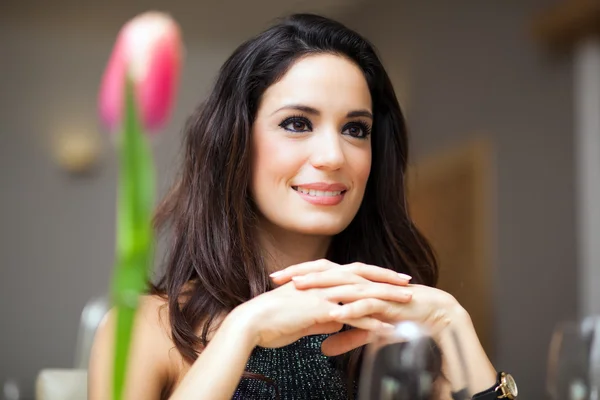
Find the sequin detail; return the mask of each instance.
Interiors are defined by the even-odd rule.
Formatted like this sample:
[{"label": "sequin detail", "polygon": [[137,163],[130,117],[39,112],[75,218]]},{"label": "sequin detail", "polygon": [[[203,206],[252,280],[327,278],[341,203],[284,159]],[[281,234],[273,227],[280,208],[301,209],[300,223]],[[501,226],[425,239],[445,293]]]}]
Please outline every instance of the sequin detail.
[{"label": "sequin detail", "polygon": [[324,356],[321,351],[321,344],[328,335],[316,335],[304,337],[285,347],[273,349],[257,347],[252,353],[245,371],[263,376],[272,380],[271,384],[262,380],[246,378],[242,379],[234,395],[232,400],[271,400],[276,399],[276,391],[275,386],[279,389],[280,400],[347,400],[346,375],[338,366],[337,358]]}]

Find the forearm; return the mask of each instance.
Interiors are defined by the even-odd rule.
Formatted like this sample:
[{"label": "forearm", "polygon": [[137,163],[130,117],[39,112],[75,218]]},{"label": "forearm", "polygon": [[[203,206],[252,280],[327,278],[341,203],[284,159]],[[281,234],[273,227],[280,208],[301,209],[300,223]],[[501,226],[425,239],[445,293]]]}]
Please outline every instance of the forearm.
[{"label": "forearm", "polygon": [[256,339],[246,328],[246,323],[233,312],[223,322],[209,343],[192,366],[170,400],[188,400],[192,399],[203,400],[227,400],[231,399],[241,378],[250,355],[256,344]]},{"label": "forearm", "polygon": [[[453,318],[450,328],[441,340],[440,344],[444,359],[444,372],[452,387],[453,391],[468,387],[470,392],[474,394],[489,389],[496,381],[496,371],[487,356],[480,342],[470,318],[466,311],[459,309],[456,313]],[[456,353],[460,350],[460,354]]]}]

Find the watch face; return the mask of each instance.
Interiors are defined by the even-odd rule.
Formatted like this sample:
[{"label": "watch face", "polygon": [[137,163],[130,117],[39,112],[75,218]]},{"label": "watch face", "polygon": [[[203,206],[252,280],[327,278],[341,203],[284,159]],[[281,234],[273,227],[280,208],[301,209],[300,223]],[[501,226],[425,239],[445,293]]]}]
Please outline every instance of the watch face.
[{"label": "watch face", "polygon": [[510,395],[516,397],[518,394],[518,389],[515,381],[511,375],[509,374],[505,374],[504,378],[507,390]]}]

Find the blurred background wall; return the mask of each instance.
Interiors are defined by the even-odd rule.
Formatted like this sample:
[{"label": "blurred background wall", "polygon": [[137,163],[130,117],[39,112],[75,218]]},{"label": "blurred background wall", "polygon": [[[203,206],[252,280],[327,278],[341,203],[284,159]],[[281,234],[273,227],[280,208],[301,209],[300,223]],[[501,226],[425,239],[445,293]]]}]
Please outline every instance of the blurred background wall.
[{"label": "blurred background wall", "polygon": [[457,0],[450,2],[419,0],[235,1],[144,1],[116,2],[9,0],[0,3],[0,368],[0,383],[12,378],[19,382],[24,398],[32,398],[34,377],[42,367],[72,367],[81,308],[92,297],[106,293],[113,261],[116,182],[115,154],[107,137],[99,136],[105,151],[96,170],[82,176],[68,174],[56,164],[52,150],[53,138],[70,132],[102,135],[96,121],[96,97],[99,81],[118,30],[126,20],[141,11],[156,7],[171,12],[182,25],[188,51],[177,109],[167,131],[154,144],[162,192],[166,189],[177,165],[181,128],[186,116],[207,93],[222,62],[240,42],[269,25],[276,16],[297,11],[315,11],[337,18],[367,36],[378,48],[406,111],[413,147],[413,164],[478,138],[488,141],[490,152],[490,204],[489,211],[491,318],[493,360],[498,368],[513,372],[525,399],[543,399],[546,357],[551,332],[557,321],[577,315],[572,86],[571,59],[551,57],[532,40],[528,30],[533,16],[557,1],[523,0],[516,2]]},{"label": "blurred background wall", "polygon": [[574,214],[574,185],[572,83],[572,68],[569,58],[558,60],[544,52],[529,34],[532,18],[553,3],[547,1],[487,2],[459,0],[451,2],[413,1],[365,3],[364,8],[351,22],[355,28],[360,29],[379,47],[402,98],[404,88],[408,123],[411,131],[414,154],[413,163],[480,138],[489,141],[492,159],[491,184],[492,255],[490,263],[493,295],[493,351],[496,368],[513,370],[522,390],[522,398],[543,399],[548,346],[552,328],[558,320],[575,316],[577,308],[577,280]]}]

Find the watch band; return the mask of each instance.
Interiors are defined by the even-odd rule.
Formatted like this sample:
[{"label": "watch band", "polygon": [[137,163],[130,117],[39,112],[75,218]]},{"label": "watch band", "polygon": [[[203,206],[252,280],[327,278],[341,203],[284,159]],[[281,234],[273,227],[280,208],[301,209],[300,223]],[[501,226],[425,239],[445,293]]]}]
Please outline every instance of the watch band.
[{"label": "watch band", "polygon": [[496,400],[500,397],[497,396],[499,395],[495,389],[496,385],[493,386],[493,387],[485,391],[475,394],[472,398],[472,400]]},{"label": "watch band", "polygon": [[453,400],[498,400],[498,394],[496,390],[497,386],[495,385],[489,389],[478,393],[472,396],[474,397],[469,397],[468,390],[465,388],[459,391],[450,393]]},{"label": "watch band", "polygon": [[451,395],[453,400],[487,400],[510,399],[517,399],[518,392],[516,384],[512,376],[503,372],[499,372],[497,376],[497,381],[492,387],[476,394],[471,397],[470,398],[466,387],[456,392],[452,392]]},{"label": "watch band", "polygon": [[472,400],[497,400],[505,397],[499,397],[503,395],[502,391],[498,391],[499,388],[502,382],[503,372],[498,372],[496,383],[490,388],[486,390],[473,395]]}]

